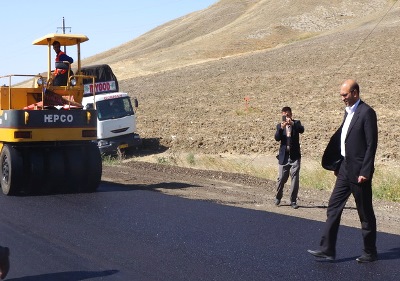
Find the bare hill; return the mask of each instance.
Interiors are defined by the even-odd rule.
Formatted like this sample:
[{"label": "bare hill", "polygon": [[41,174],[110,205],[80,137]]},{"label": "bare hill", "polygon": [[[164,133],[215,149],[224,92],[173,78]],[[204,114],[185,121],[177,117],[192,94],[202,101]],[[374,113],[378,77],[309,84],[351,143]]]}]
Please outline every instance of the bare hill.
[{"label": "bare hill", "polygon": [[330,136],[341,122],[344,107],[339,96],[339,86],[344,79],[355,78],[361,86],[361,97],[377,111],[379,120],[379,140],[378,161],[398,160],[400,156],[396,145],[400,132],[397,122],[400,114],[397,108],[399,88],[400,5],[398,1],[374,0],[343,1],[335,0],[306,1],[284,0],[222,0],[206,9],[193,13],[165,24],[119,47],[86,59],[84,64],[109,63],[121,81],[120,88],[139,98],[138,123],[139,133],[145,138],[160,138],[162,144],[173,149],[209,153],[259,153],[274,155],[277,150],[277,143],[272,139],[282,106],[292,106],[295,117],[301,120],[307,130],[302,137],[302,154],[319,159]]}]

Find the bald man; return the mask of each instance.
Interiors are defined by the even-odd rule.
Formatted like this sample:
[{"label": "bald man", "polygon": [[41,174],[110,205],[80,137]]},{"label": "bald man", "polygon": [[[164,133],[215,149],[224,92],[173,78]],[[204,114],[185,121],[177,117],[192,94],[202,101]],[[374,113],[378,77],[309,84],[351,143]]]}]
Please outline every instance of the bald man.
[{"label": "bald man", "polygon": [[334,153],[340,153],[342,161],[335,168],[336,182],[330,198],[327,210],[327,218],[320,243],[320,250],[308,250],[309,253],[318,258],[330,260],[334,260],[336,255],[336,246],[337,238],[342,212],[349,197],[352,194],[355,200],[359,217],[361,222],[361,226],[364,245],[363,254],[355,260],[360,263],[372,262],[378,259],[376,244],[376,220],[373,208],[372,199],[372,178],[374,171],[374,163],[378,139],[377,117],[374,110],[360,99],[360,91],[359,86],[355,80],[345,80],[340,89],[340,96],[346,107],[345,117],[343,123],[337,131],[332,139],[336,140],[333,146],[331,143],[327,148],[331,151],[325,151],[324,156]]}]

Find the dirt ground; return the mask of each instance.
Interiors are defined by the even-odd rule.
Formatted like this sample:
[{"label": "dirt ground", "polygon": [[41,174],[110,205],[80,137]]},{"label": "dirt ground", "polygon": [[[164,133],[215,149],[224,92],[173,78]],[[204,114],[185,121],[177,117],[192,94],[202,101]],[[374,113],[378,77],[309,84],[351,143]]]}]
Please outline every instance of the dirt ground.
[{"label": "dirt ground", "polygon": [[[138,99],[137,120],[138,131],[143,138],[156,140],[166,147],[187,152],[216,154],[221,153],[247,154],[256,153],[275,155],[279,145],[273,138],[275,127],[280,119],[280,109],[284,106],[292,106],[294,118],[301,120],[306,132],[301,136],[302,154],[319,160],[330,137],[340,125],[344,111],[344,105],[339,95],[340,84],[346,79],[353,78],[360,82],[361,98],[375,109],[378,116],[379,140],[376,161],[398,166],[400,156],[397,143],[400,133],[398,122],[392,123],[400,118],[397,93],[400,89],[398,71],[400,67],[399,52],[400,41],[399,26],[400,4],[382,0],[366,1],[284,1],[273,3],[264,0],[246,1],[231,1],[223,0],[205,10],[171,22],[99,57],[97,61],[110,63],[120,80],[120,89]],[[216,21],[208,19],[216,14]]]},{"label": "dirt ground", "polygon": [[[379,139],[376,161],[398,171],[400,157],[397,140],[400,136],[398,97],[400,86],[398,72],[400,67],[399,52],[400,41],[399,28],[400,3],[396,1],[378,0],[292,1],[275,1],[258,0],[246,1],[220,0],[208,8],[169,22],[127,43],[86,60],[84,64],[109,63],[120,80],[120,90],[127,92],[140,101],[137,111],[137,129],[142,138],[153,144],[152,149],[180,151],[196,154],[201,153],[216,155],[223,153],[249,156],[261,154],[273,157],[278,149],[278,144],[273,138],[275,127],[280,119],[280,108],[291,105],[295,119],[300,119],[306,132],[301,136],[302,155],[311,159],[320,160],[328,140],[342,122],[344,107],[339,95],[340,84],[346,79],[353,78],[360,82],[361,98],[375,109],[378,115]],[[274,207],[275,183],[246,175],[199,170],[128,160],[118,166],[105,166],[103,180],[123,183],[132,188],[148,189],[187,198],[214,201],[218,203],[324,221],[329,192],[301,187],[299,197],[300,209],[292,210],[285,196],[281,207]],[[400,234],[400,204],[374,200],[379,231]],[[360,227],[353,201],[349,201],[342,220],[344,225]]]},{"label": "dirt ground", "polygon": [[[133,157],[115,165],[104,165],[102,180],[126,185],[128,188],[149,190],[196,200],[205,200],[226,205],[276,213],[320,221],[325,221],[327,203],[330,193],[312,188],[300,188],[298,203],[300,208],[296,210],[291,208],[288,199],[288,186],[279,207],[274,205],[275,191],[275,182],[242,174],[193,169],[169,165],[137,161]],[[387,202],[375,200],[374,204],[378,227],[378,231],[400,235],[400,203]],[[342,225],[360,227],[358,216],[352,197],[347,204],[342,217]]]}]

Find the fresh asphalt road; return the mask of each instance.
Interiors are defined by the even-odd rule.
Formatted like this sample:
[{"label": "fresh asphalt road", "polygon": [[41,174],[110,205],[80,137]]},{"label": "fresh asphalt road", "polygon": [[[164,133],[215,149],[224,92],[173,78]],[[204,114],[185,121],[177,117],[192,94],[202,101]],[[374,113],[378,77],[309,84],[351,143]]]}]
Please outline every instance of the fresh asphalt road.
[{"label": "fresh asphalt road", "polygon": [[11,269],[7,280],[36,281],[121,280],[125,281],[136,280],[142,281],[153,280],[171,281],[188,280],[345,280],[400,280],[400,236],[382,233],[378,234],[379,261],[369,264],[357,264],[355,259],[361,252],[361,234],[358,228],[340,227],[336,262],[318,262],[305,251],[310,248],[317,248],[323,223],[271,213],[219,205],[212,202],[185,199],[156,192],[103,182],[98,192],[91,194],[79,194],[24,197],[12,197],[0,196],[0,244],[11,248]]}]

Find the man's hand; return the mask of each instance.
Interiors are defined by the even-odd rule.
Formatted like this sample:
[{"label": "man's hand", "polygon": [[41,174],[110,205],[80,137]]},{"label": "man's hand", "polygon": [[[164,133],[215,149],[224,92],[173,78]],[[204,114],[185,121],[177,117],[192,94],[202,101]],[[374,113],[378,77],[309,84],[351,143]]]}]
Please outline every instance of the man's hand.
[{"label": "man's hand", "polygon": [[287,126],[289,125],[292,126],[294,125],[294,122],[291,118],[287,117],[286,116],[286,121],[281,122],[281,128],[283,129]]},{"label": "man's hand", "polygon": [[362,183],[367,181],[369,179],[363,176],[359,176],[358,179],[358,183]]}]

